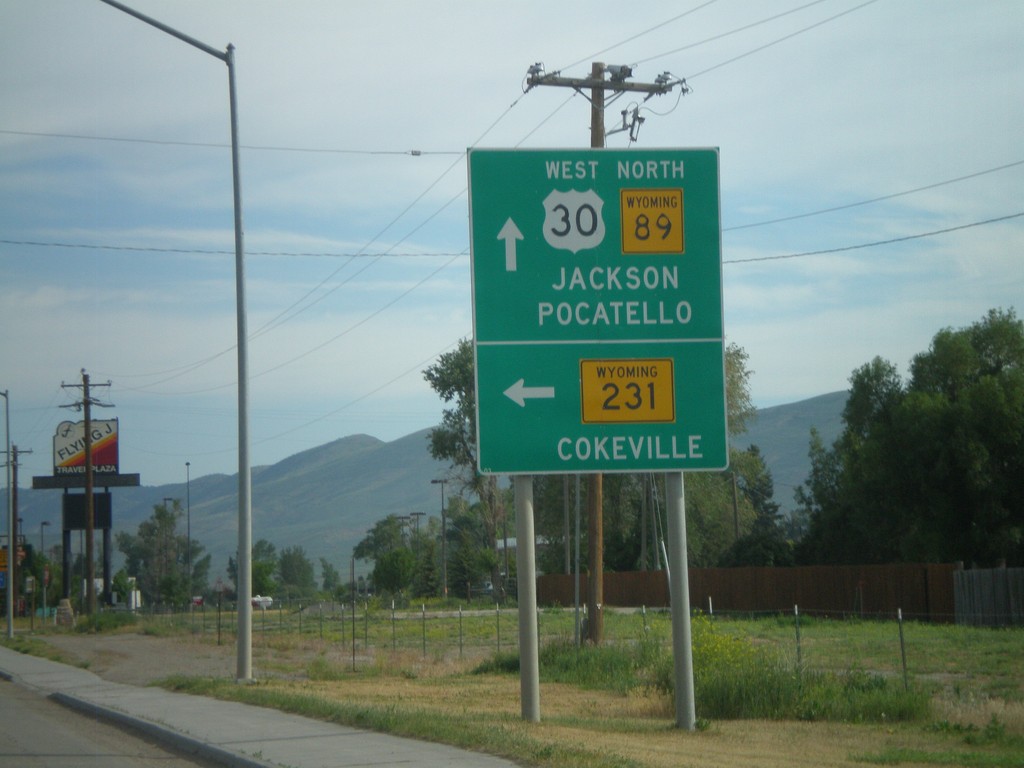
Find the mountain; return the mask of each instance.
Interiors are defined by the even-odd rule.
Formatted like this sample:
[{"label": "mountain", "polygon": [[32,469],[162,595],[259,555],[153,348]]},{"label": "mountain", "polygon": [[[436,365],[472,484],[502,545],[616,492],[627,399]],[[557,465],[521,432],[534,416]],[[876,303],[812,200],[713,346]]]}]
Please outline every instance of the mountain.
[{"label": "mountain", "polygon": [[752,445],[758,446],[774,480],[774,501],[780,505],[780,510],[788,513],[796,507],[794,496],[796,488],[807,480],[810,469],[808,454],[811,428],[816,428],[826,446],[830,446],[842,431],[842,414],[849,392],[842,391],[819,396],[795,403],[759,409],[756,418],[749,423],[746,433],[733,439],[733,446],[744,449]]},{"label": "mountain", "polygon": [[[429,428],[387,443],[367,435],[353,435],[298,453],[273,465],[252,469],[253,540],[268,539],[279,550],[300,545],[315,565],[318,575],[321,556],[345,574],[353,548],[376,522],[390,514],[407,515],[415,511],[438,517],[441,505],[441,489],[429,481],[446,475],[447,463],[434,460],[428,452]],[[207,475],[186,483],[113,489],[114,530],[134,532],[166,498],[177,499],[190,513],[192,540],[200,542],[213,557],[212,578],[225,573],[228,557],[237,550],[237,476]],[[799,402],[759,410],[747,431],[732,442],[739,448],[758,445],[775,480],[775,500],[785,512],[794,508],[793,490],[806,479],[809,469],[808,451],[810,427],[816,427],[828,445],[838,436],[847,393],[838,392]],[[29,541],[35,542],[43,519],[51,522],[49,541],[56,545],[61,505],[61,492],[21,489],[18,509]],[[73,550],[80,551],[80,537],[72,537]],[[122,558],[114,551],[115,570]]]},{"label": "mountain", "polygon": [[[324,557],[346,574],[353,547],[377,521],[391,514],[406,515],[416,511],[439,516],[441,504],[441,488],[429,481],[446,476],[447,463],[434,460],[428,452],[429,429],[387,443],[367,435],[349,436],[289,457],[274,465],[252,468],[252,541],[267,539],[277,550],[300,545],[319,571],[319,558]],[[133,532],[165,498],[175,499],[191,513],[182,517],[182,533],[191,518],[191,534],[213,557],[212,575],[221,575],[236,551],[238,523],[237,475],[212,475],[195,478],[188,483],[112,489],[114,530]],[[18,503],[28,537],[38,533],[40,520],[52,521],[47,543],[58,543],[54,533],[61,516],[60,491],[21,490]],[[76,554],[80,548],[79,537],[73,536],[72,546]],[[114,552],[115,569],[122,558]]]}]

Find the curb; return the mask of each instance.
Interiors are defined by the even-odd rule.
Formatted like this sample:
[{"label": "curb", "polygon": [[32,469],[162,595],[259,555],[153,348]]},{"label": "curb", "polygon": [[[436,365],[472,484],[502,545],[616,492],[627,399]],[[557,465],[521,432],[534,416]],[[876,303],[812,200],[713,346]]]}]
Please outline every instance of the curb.
[{"label": "curb", "polygon": [[60,692],[48,694],[48,698],[68,708],[96,718],[109,721],[142,734],[178,752],[234,768],[279,768],[278,764],[268,762],[240,753],[230,751],[145,719],[134,716],[121,711]]}]

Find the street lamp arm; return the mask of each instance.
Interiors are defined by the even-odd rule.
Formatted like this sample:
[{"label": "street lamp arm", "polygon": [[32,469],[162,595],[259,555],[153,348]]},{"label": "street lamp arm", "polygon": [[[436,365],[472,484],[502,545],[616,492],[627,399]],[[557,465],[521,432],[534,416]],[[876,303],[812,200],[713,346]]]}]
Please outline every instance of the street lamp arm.
[{"label": "street lamp arm", "polygon": [[158,21],[115,0],[100,0],[108,5],[132,16],[176,38],[225,62],[228,62],[228,54],[218,50],[192,37]]}]

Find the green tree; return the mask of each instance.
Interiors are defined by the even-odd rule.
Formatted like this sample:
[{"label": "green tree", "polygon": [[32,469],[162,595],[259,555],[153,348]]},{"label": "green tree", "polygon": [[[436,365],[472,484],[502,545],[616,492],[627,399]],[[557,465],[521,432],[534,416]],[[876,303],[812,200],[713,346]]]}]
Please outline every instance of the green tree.
[{"label": "green tree", "polygon": [[[251,580],[251,591],[253,595],[272,595],[276,591],[277,583],[275,579],[275,574],[278,568],[278,558],[275,546],[267,540],[259,539],[253,547],[250,560]],[[237,586],[237,562],[234,557],[229,557],[227,569],[229,578]]]},{"label": "green tree", "polygon": [[412,577],[412,593],[414,597],[429,597],[438,595],[441,587],[439,565],[440,554],[436,537],[421,535],[422,539],[417,544],[415,550],[415,565]]},{"label": "green tree", "polygon": [[800,560],[807,562],[967,561],[988,564],[1003,560],[1024,561],[1024,372],[1024,326],[1013,311],[992,310],[980,321],[962,330],[942,329],[934,338],[929,350],[913,357],[909,382],[903,382],[892,364],[878,358],[853,372],[842,434],[829,449],[812,439],[810,476],[797,496],[810,520],[808,533],[800,547]]},{"label": "green tree", "polygon": [[[435,459],[451,461],[452,470],[462,488],[481,501],[473,508],[483,524],[486,537],[485,547],[493,552],[499,533],[508,526],[508,507],[504,493],[499,489],[496,477],[481,475],[477,470],[476,417],[473,346],[470,340],[462,339],[454,351],[442,354],[437,363],[424,370],[425,379],[449,407],[442,410],[442,423],[430,432],[430,452]],[[497,578],[496,569],[491,578]]]},{"label": "green tree", "polygon": [[285,548],[279,556],[277,566],[280,588],[285,592],[285,596],[296,597],[309,597],[315,594],[316,590],[314,567],[312,562],[307,556],[303,547],[299,546]]},{"label": "green tree", "polygon": [[129,575],[134,576],[144,601],[150,604],[183,604],[188,600],[185,555],[187,547],[187,538],[177,534],[177,525],[182,513],[179,500],[154,506],[152,516],[140,523],[136,533],[118,532],[115,537],[117,547],[125,555],[125,568]]},{"label": "green tree", "polygon": [[402,521],[397,515],[392,514],[376,522],[373,527],[354,549],[353,554],[356,559],[375,561],[385,554],[399,548],[405,547],[404,528]]},{"label": "green tree", "polygon": [[491,579],[497,564],[497,557],[493,547],[489,543],[489,536],[478,509],[473,505],[454,509],[449,523],[449,552],[448,575],[450,588],[453,594],[459,596],[469,596],[471,588]]},{"label": "green tree", "polygon": [[475,393],[472,343],[467,339],[461,339],[455,351],[440,354],[437,363],[428,367],[424,372],[424,378],[443,400],[452,406],[443,410],[441,424],[430,432],[430,452],[435,458],[451,461],[454,466],[475,475],[476,457],[476,426]]},{"label": "green tree", "polygon": [[335,594],[343,585],[341,576],[338,570],[325,558],[320,557],[321,573],[321,591],[331,594]]},{"label": "green tree", "polygon": [[394,595],[407,590],[411,584],[415,563],[415,557],[410,549],[404,547],[400,547],[382,554],[376,558],[373,573],[373,580],[375,588]]},{"label": "green tree", "polygon": [[112,579],[112,590],[119,598],[121,602],[127,601],[130,592],[132,588],[129,575],[125,568],[120,568],[114,575]]},{"label": "green tree", "polygon": [[795,563],[794,549],[782,527],[778,504],[773,501],[774,485],[771,473],[764,461],[758,446],[752,445],[736,462],[740,466],[733,466],[737,492],[741,492],[748,501],[754,513],[754,517],[750,529],[745,533],[737,537],[723,555],[719,564],[726,567],[747,566],[789,566]]}]

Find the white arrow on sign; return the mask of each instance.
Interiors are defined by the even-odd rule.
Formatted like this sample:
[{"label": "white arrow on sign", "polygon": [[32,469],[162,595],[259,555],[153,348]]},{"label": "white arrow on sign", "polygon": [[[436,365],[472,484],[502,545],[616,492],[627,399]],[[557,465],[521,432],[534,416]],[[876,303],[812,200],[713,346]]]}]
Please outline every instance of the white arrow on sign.
[{"label": "white arrow on sign", "polygon": [[517,267],[516,258],[516,241],[524,239],[523,235],[511,218],[508,218],[506,222],[498,234],[497,239],[505,241],[505,265],[506,271],[516,271]]},{"label": "white arrow on sign", "polygon": [[542,387],[529,387],[525,386],[524,379],[520,378],[503,393],[521,407],[525,407],[527,398],[534,399],[550,399],[555,397],[555,388],[550,386]]}]

